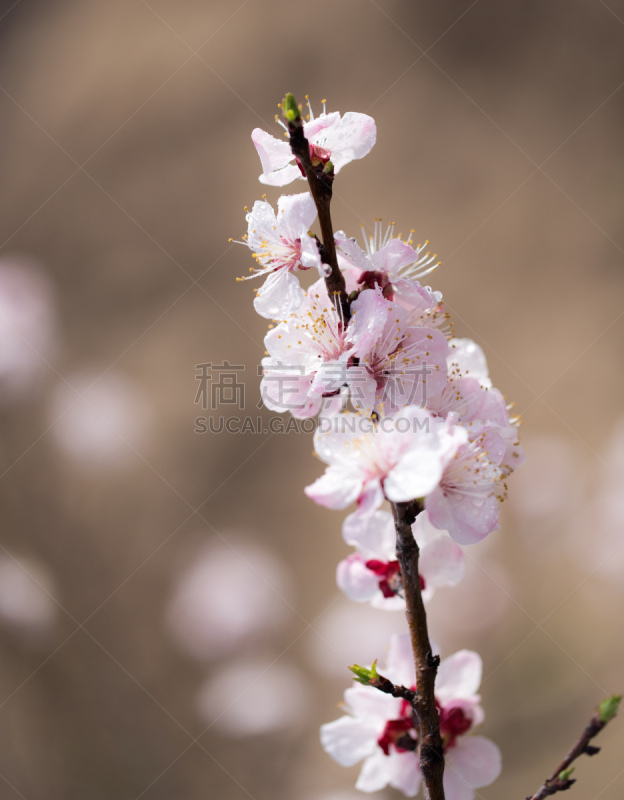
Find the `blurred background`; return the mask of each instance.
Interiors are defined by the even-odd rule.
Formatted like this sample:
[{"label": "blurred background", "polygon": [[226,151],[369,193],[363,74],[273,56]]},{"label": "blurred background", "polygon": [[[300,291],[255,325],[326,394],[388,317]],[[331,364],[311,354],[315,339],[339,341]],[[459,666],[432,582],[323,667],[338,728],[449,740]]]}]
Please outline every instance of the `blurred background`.
[{"label": "blurred background", "polygon": [[[402,618],[344,601],[334,586],[334,564],[348,552],[340,537],[341,514],[317,508],[301,491],[321,473],[309,434],[212,433],[196,419],[242,413],[222,396],[215,411],[196,402],[201,364],[232,365],[244,413],[268,423],[272,416],[256,407],[265,322],[252,311],[253,286],[234,282],[252,264],[248,250],[227,240],[245,233],[244,206],[261,197],[260,165],[249,135],[256,125],[275,133],[276,105],[286,90],[330,110],[367,112],[377,119],[378,143],[367,159],[347,166],[335,182],[334,225],[354,236],[380,216],[430,242],[443,264],[430,281],[444,296],[458,335],[472,337],[486,350],[492,378],[521,413],[528,463],[512,478],[501,530],[467,552],[468,574],[459,587],[438,592],[431,604],[431,628],[444,656],[465,647],[483,654],[484,733],[503,750],[504,773],[478,797],[526,797],[555,768],[603,696],[623,690],[624,508],[624,191],[624,2],[585,2],[348,0],[295,3],[282,0],[108,0],[1,0],[0,5],[0,243],[0,798],[34,800],[243,799],[354,800],[356,771],[339,768],[320,749],[317,726],[338,716],[349,664],[382,656],[389,632],[402,626]],[[622,798],[624,727],[620,719],[601,738],[602,754],[579,764],[577,798]]]}]

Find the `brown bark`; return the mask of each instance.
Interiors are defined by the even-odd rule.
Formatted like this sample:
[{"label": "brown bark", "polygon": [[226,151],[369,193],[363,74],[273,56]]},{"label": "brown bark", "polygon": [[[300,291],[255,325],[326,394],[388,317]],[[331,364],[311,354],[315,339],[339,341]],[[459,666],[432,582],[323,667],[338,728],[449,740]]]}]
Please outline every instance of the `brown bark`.
[{"label": "brown bark", "polygon": [[396,553],[401,568],[406,604],[406,612],[416,669],[416,690],[412,704],[418,732],[420,767],[425,786],[425,796],[427,800],[444,800],[443,776],[444,768],[443,746],[440,731],[440,721],[435,701],[435,681],[440,658],[432,653],[428,632],[426,614],[421,592],[419,572],[419,549],[412,532],[411,526],[422,507],[417,500],[410,503],[392,503],[397,538]]},{"label": "brown bark", "polygon": [[334,299],[346,324],[351,315],[349,300],[346,290],[344,277],[338,265],[330,208],[334,180],[333,168],[326,172],[323,163],[313,165],[310,153],[310,147],[303,130],[303,120],[300,115],[297,119],[288,122],[289,139],[292,152],[298,160],[305,173],[317,209],[322,241],[322,261],[329,266],[331,270],[325,281],[330,298]]}]

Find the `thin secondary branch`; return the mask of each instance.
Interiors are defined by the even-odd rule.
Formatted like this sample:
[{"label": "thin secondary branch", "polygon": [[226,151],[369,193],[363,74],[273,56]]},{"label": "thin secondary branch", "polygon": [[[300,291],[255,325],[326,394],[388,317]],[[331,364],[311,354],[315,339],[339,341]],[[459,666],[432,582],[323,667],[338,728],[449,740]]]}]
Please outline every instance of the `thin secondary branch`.
[{"label": "thin secondary branch", "polygon": [[583,754],[593,756],[599,752],[601,748],[588,744],[592,739],[597,736],[615,715],[622,696],[614,696],[604,701],[595,712],[590,722],[584,730],[579,739],[563,761],[559,765],[551,776],[546,780],[535,794],[525,800],[542,800],[558,792],[569,789],[576,780],[569,778],[573,770],[572,763]]},{"label": "thin secondary branch", "polygon": [[411,705],[413,705],[416,693],[414,690],[398,684],[395,684],[383,675],[376,673],[375,676],[370,678],[366,684],[371,686],[384,693],[389,694],[396,698],[404,699]]},{"label": "thin secondary branch", "polygon": [[417,500],[410,503],[392,503],[397,540],[396,551],[402,575],[406,605],[406,614],[409,627],[416,668],[416,690],[412,703],[418,727],[420,766],[425,785],[426,800],[444,800],[443,776],[444,766],[443,746],[440,731],[440,721],[435,700],[435,681],[440,659],[433,654],[429,638],[425,609],[422,597],[419,573],[419,549],[413,535],[411,527],[422,506]]},{"label": "thin secondary branch", "polygon": [[[313,160],[309,143],[305,136],[303,128],[303,119],[291,96],[287,95],[284,101],[284,109],[288,127],[290,147],[307,178],[311,193],[316,205],[321,232],[323,251],[323,262],[329,266],[331,271],[326,277],[325,281],[330,298],[337,298],[345,323],[349,320],[351,313],[344,277],[338,265],[330,208],[332,196],[334,173],[332,163],[317,157]],[[290,115],[286,115],[288,100],[289,102]]]}]

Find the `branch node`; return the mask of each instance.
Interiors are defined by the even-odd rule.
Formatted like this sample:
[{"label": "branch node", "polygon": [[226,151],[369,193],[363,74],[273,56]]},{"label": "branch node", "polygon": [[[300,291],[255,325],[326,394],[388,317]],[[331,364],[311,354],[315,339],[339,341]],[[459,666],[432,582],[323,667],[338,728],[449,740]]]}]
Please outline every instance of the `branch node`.
[{"label": "branch node", "polygon": [[435,766],[433,765],[439,766],[444,764],[444,757],[442,751],[433,745],[423,742],[420,748],[420,759],[421,769],[428,767]]}]

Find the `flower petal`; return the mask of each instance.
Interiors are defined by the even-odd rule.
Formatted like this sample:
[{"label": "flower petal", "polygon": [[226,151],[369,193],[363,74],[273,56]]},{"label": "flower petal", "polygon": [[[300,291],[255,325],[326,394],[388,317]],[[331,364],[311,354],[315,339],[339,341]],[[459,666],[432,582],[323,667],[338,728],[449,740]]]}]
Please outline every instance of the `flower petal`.
[{"label": "flower petal", "polygon": [[469,698],[476,694],[480,685],[482,676],[482,659],[475,651],[461,650],[441,662],[438,670],[435,689],[436,695],[442,704],[447,700],[454,698]]},{"label": "flower petal", "polygon": [[365,114],[354,112],[346,112],[338,124],[323,132],[323,146],[330,150],[335,173],[339,172],[342,167],[353,160],[362,158],[369,153],[376,141],[376,125],[373,118]]},{"label": "flower petal", "polygon": [[449,372],[451,372],[451,364],[456,365],[462,374],[468,374],[479,379],[485,385],[491,386],[486,358],[482,348],[473,341],[466,338],[452,338],[449,343],[450,347],[448,359],[449,363]]},{"label": "flower petal", "polygon": [[334,509],[344,509],[358,498],[362,485],[361,478],[356,474],[339,467],[330,466],[322,476],[304,489],[305,494],[321,506]]},{"label": "flower petal", "polygon": [[377,392],[377,382],[373,376],[369,373],[364,365],[361,364],[347,367],[346,376],[351,402],[356,409],[368,417],[370,417],[375,405]]},{"label": "flower petal", "polygon": [[287,166],[282,169],[276,170],[272,172],[265,173],[259,176],[260,182],[266,185],[279,186],[286,186],[294,180],[303,179],[299,168],[293,164]]},{"label": "flower petal", "polygon": [[498,528],[499,523],[500,501],[494,496],[479,496],[456,492],[446,494],[439,486],[425,499],[425,506],[430,520],[435,527],[446,530],[458,544],[464,545],[477,543],[482,540],[490,533]]},{"label": "flower petal", "polygon": [[368,559],[374,558],[387,561],[394,559],[395,545],[396,538],[394,524],[391,513],[384,511],[377,511],[371,515],[364,516],[356,512],[348,516],[344,521],[342,531],[345,542],[350,545],[355,546],[360,553]]},{"label": "flower petal", "polygon": [[415,684],[414,658],[409,633],[391,635],[388,657],[387,659],[386,670],[381,674],[386,674],[394,682],[410,687]]},{"label": "flower petal", "polygon": [[344,694],[345,701],[350,711],[360,719],[364,718],[376,721],[378,725],[376,736],[380,736],[384,730],[387,720],[399,717],[402,700],[383,693],[372,687],[356,684],[347,689]]},{"label": "flower petal", "polygon": [[309,142],[316,144],[320,144],[322,139],[324,142],[327,135],[330,129],[332,129],[340,123],[340,112],[331,112],[328,114],[321,114],[313,119],[304,123],[304,133]]},{"label": "flower petal", "polygon": [[384,500],[384,496],[379,479],[375,477],[364,482],[358,501],[358,506],[357,513],[365,516],[370,514],[377,510],[382,504]]},{"label": "flower petal", "polygon": [[379,747],[376,752],[368,758],[367,758],[363,765],[356,783],[356,789],[368,793],[378,791],[388,785],[390,778],[388,767],[388,758]]},{"label": "flower petal", "polygon": [[278,203],[277,221],[281,235],[291,239],[301,238],[302,234],[307,234],[317,215],[316,205],[310,193],[304,192],[293,195],[284,195],[279,198]]},{"label": "flower petal", "polygon": [[348,716],[344,716],[339,719],[321,726],[320,731],[320,738],[323,749],[336,761],[342,766],[352,766],[364,758],[373,754],[378,748],[377,741],[379,724],[373,721],[358,719]]},{"label": "flower petal", "polygon": [[290,272],[284,269],[278,269],[268,275],[264,283],[258,291],[254,300],[254,307],[257,313],[268,319],[280,319],[297,310],[301,304],[305,295],[297,278]]},{"label": "flower petal", "polygon": [[352,316],[348,327],[347,340],[354,345],[351,354],[355,356],[362,356],[373,349],[383,330],[390,311],[391,305],[377,290],[364,290],[352,305]]},{"label": "flower petal", "polygon": [[293,158],[289,143],[284,140],[277,139],[262,129],[257,128],[252,131],[251,137],[260,158],[264,174],[282,169],[288,165]]},{"label": "flower petal", "polygon": [[380,250],[372,255],[372,260],[375,270],[385,271],[390,273],[393,276],[397,276],[400,269],[417,261],[419,257],[417,252],[409,245],[405,242],[397,238],[393,238]]},{"label": "flower petal", "polygon": [[421,549],[419,568],[427,586],[453,586],[460,582],[464,575],[465,569],[465,562],[463,552],[445,531],[438,530],[432,526],[428,519],[427,512],[422,512],[418,517],[412,528],[415,537]]},{"label": "flower petal", "polygon": [[379,590],[379,577],[366,567],[364,558],[359,553],[353,553],[338,563],[336,570],[336,581],[339,588],[348,598],[357,602],[365,602],[371,600]]},{"label": "flower petal", "polygon": [[463,777],[454,770],[447,756],[443,778],[443,784],[445,800],[472,800],[475,796],[474,790],[463,778]]},{"label": "flower petal", "polygon": [[330,269],[328,265],[324,265],[321,260],[317,242],[313,237],[306,235],[301,238],[301,263],[304,268],[316,268],[321,276],[324,277]]},{"label": "flower petal", "polygon": [[432,448],[419,447],[419,448],[406,454],[395,468],[390,471],[384,483],[384,491],[387,498],[393,502],[406,502],[426,495],[433,491],[441,479],[443,469],[442,464],[437,452]]},{"label": "flower petal", "polygon": [[499,777],[502,767],[502,759],[500,749],[490,740],[480,736],[469,736],[458,739],[454,747],[449,749],[446,758],[448,766],[472,788],[478,788],[489,785]]},{"label": "flower petal", "polygon": [[353,457],[353,451],[352,441],[366,430],[373,430],[374,426],[372,422],[364,419],[358,415],[351,412],[346,412],[335,419],[321,418],[314,435],[314,446],[315,452],[326,464],[335,461],[341,461]]},{"label": "flower petal", "polygon": [[389,763],[387,768],[390,775],[390,785],[399,790],[408,797],[414,797],[419,791],[421,778],[420,773],[418,755],[414,752],[409,752],[401,753],[392,751],[388,757]]},{"label": "flower petal", "polygon": [[348,265],[362,271],[367,271],[372,269],[372,263],[365,252],[359,246],[354,239],[347,236],[345,232],[340,231],[335,234],[336,247],[338,255],[346,261]]}]

